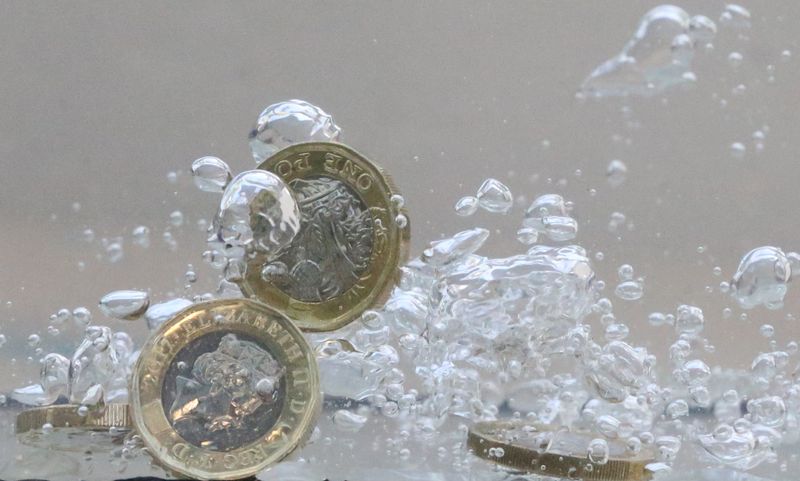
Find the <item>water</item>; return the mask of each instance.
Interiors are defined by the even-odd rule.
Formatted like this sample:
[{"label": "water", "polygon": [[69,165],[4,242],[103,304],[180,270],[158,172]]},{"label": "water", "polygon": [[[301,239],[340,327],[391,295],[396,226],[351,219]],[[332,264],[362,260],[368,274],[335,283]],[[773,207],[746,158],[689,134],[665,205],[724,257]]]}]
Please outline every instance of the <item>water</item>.
[{"label": "water", "polygon": [[262,162],[274,152],[294,143],[313,140],[322,141],[339,141],[342,130],[334,123],[333,118],[320,108],[306,101],[294,99],[273,104],[264,109],[257,119],[256,124],[249,136],[254,160],[258,163]]},{"label": "water", "polygon": [[509,212],[513,205],[513,197],[509,188],[501,182],[496,179],[491,178],[484,181],[477,191],[476,197],[478,201],[478,206],[489,212],[505,214]]},{"label": "water", "polygon": [[213,193],[222,193],[227,185],[232,179],[232,174],[230,169],[224,161],[216,157],[210,156],[205,156],[194,161],[191,166],[191,170],[195,186],[202,191]]},{"label": "water", "polygon": [[682,8],[670,5],[662,5],[654,8],[642,17],[634,35],[625,46],[621,52],[596,68],[583,82],[581,90],[585,95],[599,97],[636,95],[641,96],[652,96],[679,85],[693,83],[695,79],[691,69],[697,46],[709,43],[713,40],[716,30],[714,23],[705,16],[692,17]]},{"label": "water", "polygon": [[105,315],[116,319],[125,320],[135,320],[144,315],[148,308],[150,303],[149,295],[147,292],[134,290],[122,290],[111,292],[102,297],[99,303],[99,307]]},{"label": "water", "polygon": [[[403,269],[401,282],[386,302],[340,332],[308,335],[318,355],[327,407],[311,445],[265,477],[320,471],[319,478],[358,469],[367,451],[370,464],[399,466],[410,479],[507,479],[471,456],[463,446],[466,426],[477,420],[514,417],[567,426],[591,433],[586,459],[599,465],[609,461],[608,444],[617,439],[632,453],[654,448],[659,454],[652,470],[685,472],[682,467],[693,462],[748,480],[744,471],[777,472],[779,465],[790,463],[798,440],[797,355],[792,311],[779,311],[790,300],[792,273],[800,263],[797,253],[761,246],[743,257],[724,296],[720,287],[694,293],[681,284],[668,305],[652,299],[667,287],[651,264],[628,264],[625,235],[654,247],[653,255],[701,265],[715,286],[723,273],[730,277],[737,259],[728,258],[691,240],[684,251],[662,252],[659,239],[687,231],[703,230],[706,221],[673,199],[647,198],[641,201],[670,203],[687,221],[636,237],[637,210],[608,193],[639,188],[650,166],[624,149],[639,127],[635,106],[623,114],[629,124],[613,142],[619,151],[592,159],[596,179],[587,182],[589,168],[564,180],[537,164],[530,171],[487,179],[476,192],[467,190],[454,207],[462,228],[434,237]],[[153,330],[183,308],[203,299],[242,295],[231,282],[244,274],[238,257],[252,249],[275,253],[293,236],[294,212],[284,186],[271,179],[236,180],[225,164],[209,161],[203,169],[192,166],[193,180],[201,190],[222,195],[210,245],[203,257],[215,271],[207,275],[196,261],[199,251],[181,257],[175,288],[148,296],[115,294],[101,310],[110,320],[82,308],[50,308],[54,339],[81,332],[78,340],[64,340],[58,354],[45,331],[22,337],[13,369],[26,363],[41,367],[40,376],[9,394],[12,401],[35,406],[69,399],[87,414],[100,403],[126,399],[126,381],[137,347],[116,319],[131,318]],[[642,77],[621,81],[617,64],[590,83],[595,95],[652,95],[686,82],[699,47],[715,39],[716,27],[706,16],[691,16],[672,6],[653,10],[626,51],[643,77],[653,77],[641,92]],[[102,266],[111,269],[142,253],[139,247],[184,249],[184,237],[200,237],[205,224],[194,225],[195,213],[169,199],[156,216],[129,220],[121,238],[100,228],[88,229],[87,242],[101,247]],[[271,105],[269,139],[251,138],[256,159],[287,143],[312,139],[327,116],[318,107],[280,118]],[[735,340],[746,373],[713,361],[719,330],[753,323],[752,338]],[[722,156],[750,160],[768,135],[760,122],[719,145]],[[720,28],[742,33],[744,13],[728,6],[720,19]],[[735,66],[725,46],[717,51],[727,72],[742,72],[752,60],[750,52]],[[164,183],[170,196],[186,178],[174,171]],[[732,302],[726,311],[704,309],[709,298]],[[586,216],[592,202],[609,206],[601,218]],[[565,201],[584,189],[594,200]],[[265,380],[256,387],[266,394],[275,388]],[[740,148],[726,149],[732,139],[745,139]],[[262,276],[278,275],[273,264]],[[745,223],[748,211],[742,206],[739,220]],[[478,210],[509,216],[475,215]],[[321,138],[332,138],[330,123]],[[220,288],[208,290],[208,278]],[[199,214],[211,218],[214,209]]]},{"label": "water", "polygon": [[270,255],[290,244],[300,227],[300,212],[297,202],[288,186],[277,175],[261,170],[253,170],[241,173],[232,180],[223,193],[219,204],[219,208],[213,222],[213,234],[209,241],[214,245],[219,244],[221,249],[241,248],[248,251]]},{"label": "water", "polygon": [[788,288],[788,283],[792,275],[791,262],[781,249],[768,246],[755,248],[743,257],[730,283],[732,294],[742,308],[749,309],[762,305],[769,309],[776,310],[781,308]]}]

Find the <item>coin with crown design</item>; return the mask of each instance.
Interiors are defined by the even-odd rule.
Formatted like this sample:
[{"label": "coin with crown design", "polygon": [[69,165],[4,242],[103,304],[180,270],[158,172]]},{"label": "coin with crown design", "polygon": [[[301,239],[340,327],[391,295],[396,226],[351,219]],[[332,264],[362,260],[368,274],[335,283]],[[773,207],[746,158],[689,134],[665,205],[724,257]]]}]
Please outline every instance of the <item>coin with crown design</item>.
[{"label": "coin with crown design", "polygon": [[306,331],[329,331],[337,329],[356,319],[366,310],[385,301],[399,278],[401,264],[407,259],[410,227],[403,200],[389,177],[380,167],[349,147],[342,144],[327,142],[307,142],[287,147],[268,158],[258,168],[277,173],[292,189],[300,207],[301,221],[300,230],[289,245],[268,257],[256,256],[249,260],[241,286],[244,295],[260,300],[284,312]]},{"label": "coin with crown design", "polygon": [[159,329],[143,347],[130,381],[130,400],[134,426],[148,450],[163,467],[179,475],[193,478],[226,480],[248,478],[277,462],[303,444],[311,433],[320,410],[321,398],[318,371],[315,356],[299,329],[283,314],[261,303],[246,299],[228,299],[196,304],[179,313]]}]

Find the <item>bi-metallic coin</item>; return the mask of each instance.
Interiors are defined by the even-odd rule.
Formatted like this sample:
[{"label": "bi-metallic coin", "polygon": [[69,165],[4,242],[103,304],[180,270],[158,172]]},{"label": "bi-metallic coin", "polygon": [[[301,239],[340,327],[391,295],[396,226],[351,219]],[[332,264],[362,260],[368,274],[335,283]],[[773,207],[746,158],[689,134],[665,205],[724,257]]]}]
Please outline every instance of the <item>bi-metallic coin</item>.
[{"label": "bi-metallic coin", "polygon": [[280,176],[292,189],[300,207],[301,228],[291,243],[271,258],[255,257],[248,262],[247,272],[241,286],[244,293],[284,312],[305,331],[328,331],[337,329],[356,319],[367,309],[386,300],[399,277],[399,266],[407,260],[410,226],[402,198],[382,169],[349,147],[341,144],[325,142],[310,142],[290,146],[276,153],[259,166]]},{"label": "bi-metallic coin", "polygon": [[180,475],[198,479],[241,479],[251,476],[277,462],[305,442],[312,430],[320,410],[320,386],[315,356],[298,328],[285,316],[263,304],[248,299],[232,299],[206,302],[194,305],[181,312],[161,327],[143,347],[132,376],[130,387],[131,407],[135,428],[152,455],[166,468]]},{"label": "bi-metallic coin", "polygon": [[629,452],[623,443],[612,441],[608,442],[609,451],[607,458],[600,461],[590,459],[587,453],[592,437],[588,434],[570,431],[564,427],[539,425],[520,420],[514,421],[493,421],[476,423],[469,429],[467,445],[476,456],[519,472],[534,473],[545,476],[592,481],[645,481],[651,479],[652,474],[646,467],[655,461],[655,454],[645,447],[637,453]]},{"label": "bi-metallic coin", "polygon": [[22,443],[36,447],[69,451],[107,451],[122,444],[125,436],[132,429],[132,423],[129,406],[123,403],[111,403],[82,414],[79,405],[69,404],[37,407],[24,410],[17,415],[15,429],[18,438]]}]

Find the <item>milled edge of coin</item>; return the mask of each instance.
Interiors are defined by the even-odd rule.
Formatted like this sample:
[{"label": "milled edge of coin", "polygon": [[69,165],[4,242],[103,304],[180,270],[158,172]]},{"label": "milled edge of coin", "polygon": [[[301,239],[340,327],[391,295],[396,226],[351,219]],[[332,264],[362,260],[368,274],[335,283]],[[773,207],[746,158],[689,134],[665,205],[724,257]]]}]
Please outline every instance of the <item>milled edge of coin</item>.
[{"label": "milled edge of coin", "polygon": [[17,414],[15,430],[16,434],[23,434],[28,432],[42,429],[43,425],[50,424],[54,429],[65,428],[78,428],[90,431],[101,431],[113,428],[130,429],[133,425],[129,405],[124,403],[110,403],[95,411],[89,411],[84,417],[78,414],[79,405],[71,404],[38,407],[24,410]]},{"label": "milled edge of coin", "polygon": [[[291,145],[275,153],[257,167],[275,173],[288,182],[295,178],[306,178],[301,175],[293,176],[294,168],[288,173],[282,173],[278,167],[285,162],[292,166],[291,157],[308,152],[328,153],[355,160],[369,168],[371,176],[379,182],[385,202],[382,206],[387,209],[386,228],[393,232],[387,243],[391,248],[386,256],[371,261],[383,267],[374,270],[379,272],[378,281],[362,296],[358,296],[358,283],[336,298],[321,302],[307,302],[292,298],[279,288],[270,285],[261,279],[261,269],[264,259],[258,257],[247,263],[258,268],[248,268],[245,278],[239,285],[246,297],[256,298],[287,313],[303,331],[318,332],[332,331],[343,327],[358,318],[364,311],[384,303],[389,297],[393,288],[401,278],[401,267],[408,260],[410,241],[410,219],[405,206],[398,208],[392,204],[391,197],[400,193],[391,177],[381,166],[347,145],[333,142],[306,142]],[[402,214],[408,220],[402,228],[396,224],[395,217]],[[346,308],[350,294],[357,298],[352,307]],[[328,172],[325,176],[339,180],[345,180]],[[351,185],[356,193],[363,198],[363,194]],[[374,208],[365,202],[367,208]]]},{"label": "milled edge of coin", "polygon": [[[475,455],[485,460],[524,472],[571,479],[582,479],[588,481],[646,481],[652,479],[652,473],[645,467],[656,460],[644,452],[639,456],[634,456],[625,459],[611,458],[604,465],[591,463],[586,456],[578,456],[546,451],[540,452],[534,449],[503,440],[494,435],[498,431],[516,429],[527,426],[531,426],[542,432],[553,431],[561,428],[550,426],[545,426],[523,421],[489,421],[476,423],[468,430],[467,446]],[[502,448],[504,453],[502,457],[493,456],[489,451],[494,448]]]},{"label": "milled edge of coin", "polygon": [[[157,463],[173,475],[200,479],[233,480],[248,478],[276,463],[304,444],[310,437],[321,410],[321,394],[318,368],[314,353],[301,332],[284,314],[257,301],[245,299],[223,299],[194,304],[181,311],[162,325],[143,347],[132,373],[129,387],[133,425]],[[279,337],[273,337],[265,322],[244,319],[242,309],[252,310],[270,317],[278,327],[274,329],[287,338],[280,337],[285,343],[293,339],[300,350],[300,358],[288,363],[283,350],[270,350],[271,354],[287,369],[286,380],[292,379],[292,387],[287,386],[287,399],[277,421],[264,436],[242,447],[224,452],[204,450],[185,441],[169,423],[164,413],[161,396],[164,378],[172,360],[185,346],[206,334],[221,331],[244,333],[274,348],[279,347]],[[263,444],[271,442],[270,436],[280,435],[275,428],[284,418],[287,410],[292,408],[289,392],[301,385],[307,403],[294,427],[287,441],[280,444],[280,448],[266,455]],[[261,461],[239,468],[218,464],[222,469],[212,470],[191,465],[204,463],[206,459],[240,455],[251,460],[260,455]],[[229,316],[220,321],[208,317],[211,311],[229,309]],[[190,462],[179,461],[175,452],[189,456]],[[199,319],[200,329],[190,329],[192,320]],[[170,338],[180,338],[180,346],[170,346]],[[302,378],[303,368],[307,368],[303,382],[294,382]],[[156,431],[152,430],[153,422],[160,428]],[[296,367],[289,376],[293,363]],[[152,380],[143,384],[147,378]]]},{"label": "milled edge of coin", "polygon": [[[129,405],[124,403],[110,403],[102,407],[91,410],[84,416],[78,414],[79,405],[71,404],[44,406],[26,409],[17,414],[15,425],[16,437],[20,443],[33,447],[66,451],[84,451],[88,448],[85,442],[91,442],[93,450],[103,450],[112,449],[120,444],[123,436],[130,432],[133,426]],[[52,428],[52,432],[46,433],[44,427],[48,423]]]},{"label": "milled edge of coin", "polygon": [[[377,280],[360,296],[358,290],[365,291],[365,286],[355,285],[336,298],[321,302],[308,302],[292,298],[278,287],[271,286],[261,278],[261,268],[265,259],[260,256],[250,260],[245,278],[239,285],[246,297],[254,297],[286,313],[304,331],[317,332],[332,331],[343,327],[356,319],[366,310],[384,303],[389,297],[393,288],[399,281],[402,273],[401,268],[408,258],[411,229],[409,216],[405,207],[398,208],[392,204],[392,196],[400,195],[391,177],[377,164],[347,145],[333,142],[305,142],[292,145],[276,152],[257,167],[272,172],[288,182],[296,178],[307,178],[302,175],[292,176],[299,160],[291,157],[309,152],[335,155],[352,160],[366,167],[373,181],[377,180],[384,203],[379,206],[370,206],[368,202],[364,202],[368,209],[384,209],[387,215],[381,222],[391,234],[386,242],[390,248],[388,254],[371,260],[371,265],[380,266],[368,270],[366,274],[378,273]],[[364,194],[344,178],[340,177],[327,170],[320,175],[345,182],[364,200]],[[400,213],[407,219],[406,225],[400,228],[394,220]],[[279,165],[287,165],[291,168],[289,172],[282,172]],[[373,250],[372,256],[380,255]],[[353,304],[347,309],[347,303]]]}]

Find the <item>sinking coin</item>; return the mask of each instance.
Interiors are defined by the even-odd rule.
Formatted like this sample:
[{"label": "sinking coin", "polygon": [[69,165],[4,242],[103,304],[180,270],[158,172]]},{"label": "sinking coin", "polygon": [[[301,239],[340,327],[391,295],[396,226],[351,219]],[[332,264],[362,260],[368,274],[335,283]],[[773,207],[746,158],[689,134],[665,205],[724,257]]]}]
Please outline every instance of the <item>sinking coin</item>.
[{"label": "sinking coin", "polygon": [[123,403],[112,403],[83,412],[85,408],[75,404],[57,405],[33,408],[22,411],[17,415],[15,430],[19,441],[25,444],[42,448],[84,452],[89,451],[107,451],[120,446],[132,427],[132,423],[129,406]]},{"label": "sinking coin", "polygon": [[[650,449],[643,449],[638,453],[630,453],[622,443],[614,441],[595,440],[586,433],[571,431],[562,426],[543,426],[519,420],[478,422],[469,429],[467,444],[472,453],[481,458],[517,471],[533,473],[545,476],[593,481],[647,481],[653,476],[647,466],[655,461],[655,455]],[[598,441],[604,447],[602,459],[592,450],[593,444]]]},{"label": "sinking coin", "polygon": [[402,199],[389,178],[380,167],[345,145],[326,142],[310,142],[290,146],[276,153],[258,167],[279,175],[291,188],[300,207],[300,229],[293,241],[272,256],[258,255],[250,260],[241,287],[244,293],[284,312],[305,331],[328,331],[337,329],[354,320],[366,310],[384,301],[399,278],[399,266],[407,259],[410,227]]},{"label": "sinking coin", "polygon": [[299,329],[285,316],[263,304],[248,299],[228,299],[197,304],[181,312],[161,327],[142,349],[131,379],[131,407],[135,428],[149,450],[164,467],[180,475],[193,478],[229,480],[249,477],[275,463],[303,444],[310,434],[320,410],[320,392],[318,370],[314,354]]}]

